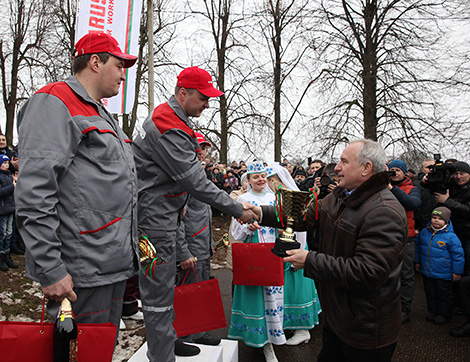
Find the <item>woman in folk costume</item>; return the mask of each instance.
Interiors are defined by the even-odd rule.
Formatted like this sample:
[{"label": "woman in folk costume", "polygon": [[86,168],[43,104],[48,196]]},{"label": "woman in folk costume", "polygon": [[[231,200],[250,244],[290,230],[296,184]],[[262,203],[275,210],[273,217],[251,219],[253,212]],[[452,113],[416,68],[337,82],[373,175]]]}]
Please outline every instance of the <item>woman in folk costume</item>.
[{"label": "woman in folk costume", "polygon": [[[272,344],[280,345],[286,342],[283,330],[283,287],[275,286],[255,286],[235,285],[230,326],[228,336],[230,338],[243,340],[247,345],[255,347],[262,347],[267,362],[278,362]],[[262,162],[253,162],[248,165],[247,177],[248,181],[248,191],[236,200],[240,202],[247,201],[256,205],[274,205],[275,201],[274,194],[267,185],[265,168]],[[259,227],[258,223],[241,225],[238,221],[234,220],[232,224],[232,233],[235,239],[242,240],[246,243],[253,243],[274,242],[277,235],[276,229],[269,227]]]},{"label": "woman in folk costume", "polygon": [[[286,345],[297,345],[301,343],[307,343],[310,339],[310,335],[309,330],[319,323],[318,313],[322,312],[314,281],[312,279],[304,277],[302,270],[296,271],[290,263],[284,263],[284,276],[285,280],[284,289],[284,317],[283,330],[295,330],[294,335],[286,341]],[[272,163],[266,168],[269,188],[270,187],[274,193],[280,187],[286,188],[291,190],[300,191],[286,168],[283,167],[277,163]],[[301,244],[301,248],[308,250],[306,239],[306,232],[296,232],[296,240]]]}]

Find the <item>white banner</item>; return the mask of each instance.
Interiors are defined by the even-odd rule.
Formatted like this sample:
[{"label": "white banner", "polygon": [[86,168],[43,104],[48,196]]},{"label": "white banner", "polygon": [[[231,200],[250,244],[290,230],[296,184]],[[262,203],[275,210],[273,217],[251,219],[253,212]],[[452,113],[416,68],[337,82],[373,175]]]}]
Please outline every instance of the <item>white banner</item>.
[{"label": "white banner", "polygon": [[[134,55],[138,56],[138,42],[140,26],[140,20],[142,8],[142,0],[80,0],[75,42],[85,35],[89,32],[105,32],[113,36],[117,41],[123,53]],[[103,103],[111,113],[126,114],[131,112],[135,98],[136,65],[132,67],[125,69],[126,80],[121,85],[120,91],[118,95],[109,99],[102,99]]]}]

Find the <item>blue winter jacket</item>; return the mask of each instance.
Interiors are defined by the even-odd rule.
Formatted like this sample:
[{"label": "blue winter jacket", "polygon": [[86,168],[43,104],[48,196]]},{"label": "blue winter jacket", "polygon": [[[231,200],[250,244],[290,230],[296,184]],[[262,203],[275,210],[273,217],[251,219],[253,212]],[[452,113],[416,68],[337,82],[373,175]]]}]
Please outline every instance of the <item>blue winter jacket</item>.
[{"label": "blue winter jacket", "polygon": [[420,273],[429,278],[435,279],[452,280],[452,273],[460,275],[463,273],[465,261],[463,248],[459,239],[453,231],[453,227],[450,220],[448,227],[443,230],[434,233],[431,227],[431,222],[418,235],[415,242],[415,263],[420,263]]}]

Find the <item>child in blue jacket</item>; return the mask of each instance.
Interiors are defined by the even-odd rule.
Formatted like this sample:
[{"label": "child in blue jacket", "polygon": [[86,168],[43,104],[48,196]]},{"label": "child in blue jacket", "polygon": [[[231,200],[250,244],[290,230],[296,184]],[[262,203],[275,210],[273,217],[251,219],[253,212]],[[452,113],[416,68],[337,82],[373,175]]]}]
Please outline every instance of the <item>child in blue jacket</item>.
[{"label": "child in blue jacket", "polygon": [[14,195],[14,191],[16,183],[16,176],[14,179],[9,170],[9,158],[5,155],[0,155],[0,271],[8,271],[10,268],[15,269],[19,266],[12,260],[10,252],[10,242],[12,233],[13,221],[15,210]]},{"label": "child in blue jacket", "polygon": [[415,242],[415,269],[422,274],[425,290],[429,315],[426,318],[426,320],[439,325],[447,323],[451,320],[454,299],[452,288],[453,282],[460,280],[465,265],[464,252],[460,240],[453,231],[453,227],[450,220],[451,212],[447,207],[440,206],[433,210],[431,222],[418,235]]}]

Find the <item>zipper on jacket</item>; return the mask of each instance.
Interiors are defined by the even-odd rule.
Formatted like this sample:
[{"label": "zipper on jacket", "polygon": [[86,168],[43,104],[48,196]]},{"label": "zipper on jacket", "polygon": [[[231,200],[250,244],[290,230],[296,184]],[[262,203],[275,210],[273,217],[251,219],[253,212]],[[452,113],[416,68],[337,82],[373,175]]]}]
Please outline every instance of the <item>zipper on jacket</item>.
[{"label": "zipper on jacket", "polygon": [[436,232],[433,232],[431,239],[428,245],[427,260],[427,271],[426,275],[429,279],[429,272],[430,258],[429,260],[430,254],[430,250],[433,239]]}]

